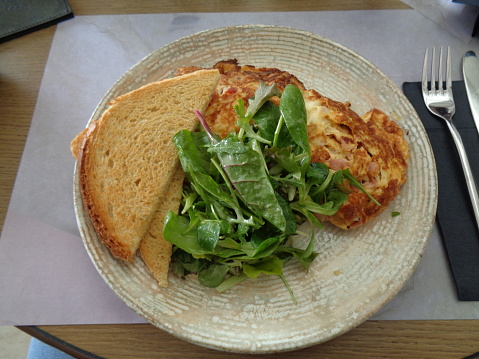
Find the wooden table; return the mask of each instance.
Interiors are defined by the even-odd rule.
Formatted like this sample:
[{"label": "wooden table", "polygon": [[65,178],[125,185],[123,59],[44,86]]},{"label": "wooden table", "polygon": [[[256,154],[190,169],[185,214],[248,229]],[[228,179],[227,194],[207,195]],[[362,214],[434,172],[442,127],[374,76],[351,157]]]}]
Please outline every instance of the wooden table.
[{"label": "wooden table", "polygon": [[[274,355],[283,358],[316,358],[320,357],[335,358],[463,358],[479,352],[479,320],[455,320],[451,321],[368,321],[351,331],[331,341],[304,350]],[[35,106],[40,85],[56,26],[52,26],[0,45],[0,226],[1,230]],[[158,357],[177,358],[242,358],[247,356],[209,350],[180,340],[148,324],[130,325],[63,325],[28,327],[19,327],[24,331],[79,358],[103,357],[108,358],[154,358]],[[208,12],[311,11],[375,9],[408,9],[406,5],[398,0],[246,0],[154,0],[140,1],[118,0],[69,0],[75,15],[142,13]]]}]

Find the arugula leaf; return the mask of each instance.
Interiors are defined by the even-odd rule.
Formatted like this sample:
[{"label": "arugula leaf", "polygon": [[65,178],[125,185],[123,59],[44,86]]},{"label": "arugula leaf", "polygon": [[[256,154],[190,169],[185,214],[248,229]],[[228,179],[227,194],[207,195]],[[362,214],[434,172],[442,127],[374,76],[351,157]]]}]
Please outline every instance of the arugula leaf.
[{"label": "arugula leaf", "polygon": [[282,95],[281,91],[280,91],[275,83],[268,86],[264,82],[260,80],[259,86],[256,91],[254,98],[249,101],[249,105],[245,115],[245,118],[251,119],[256,113],[263,105],[267,101],[272,97],[275,96],[281,97]]},{"label": "arugula leaf", "polygon": [[278,247],[277,252],[282,254],[281,257],[285,259],[285,254],[291,256],[295,257],[307,270],[310,264],[314,261],[318,254],[313,251],[314,245],[314,241],[310,241],[307,248],[304,250],[299,248],[291,247]]},{"label": "arugula leaf", "polygon": [[231,276],[223,281],[221,284],[216,287],[216,290],[220,293],[224,292],[234,286],[238,284],[248,278],[249,277],[245,274],[240,274],[242,275],[235,276]]},{"label": "arugula leaf", "polygon": [[211,263],[210,265],[198,272],[198,281],[203,285],[207,287],[216,287],[222,283],[230,268],[229,266],[215,263]]},{"label": "arugula leaf", "polygon": [[169,211],[165,218],[164,228],[163,232],[165,239],[173,244],[177,247],[195,256],[203,256],[207,254],[211,254],[211,251],[203,249],[198,242],[197,228],[189,228],[190,220],[186,217],[178,215],[172,211]]},{"label": "arugula leaf", "polygon": [[[361,183],[352,176],[348,169],[335,172],[322,163],[310,163],[311,157],[307,133],[306,111],[301,91],[293,85],[287,85],[282,95],[274,85],[268,86],[261,82],[247,109],[243,101],[239,100],[234,108],[238,117],[237,121],[240,131],[222,139],[213,133],[200,112],[195,111],[204,131],[198,132],[180,131],[174,138],[181,164],[186,173],[187,183],[183,188],[181,215],[168,212],[164,226],[164,238],[174,245],[172,268],[179,275],[183,276],[189,273],[196,273],[201,284],[224,291],[248,278],[256,278],[261,274],[280,276],[295,302],[294,296],[283,274],[283,264],[295,258],[307,269],[317,255],[314,250],[315,242],[315,228],[323,228],[317,215],[333,216],[347,199],[345,180],[363,190]],[[307,235],[297,230],[297,225],[308,220],[312,229],[306,249],[293,247],[290,237],[295,234]],[[280,107],[268,100],[273,96],[281,96]]]},{"label": "arugula leaf", "polygon": [[307,176],[307,180],[310,185],[320,185],[324,183],[328,178],[330,174],[330,170],[329,169],[325,164],[317,162],[313,162],[315,163],[311,163],[308,169],[306,174]]},{"label": "arugula leaf", "polygon": [[[281,114],[278,106],[273,103],[269,101],[264,104],[256,113],[254,116],[254,124],[257,129],[258,134],[269,141],[272,142],[274,138],[274,134]],[[285,129],[284,135],[287,136],[287,129]],[[286,147],[285,145],[280,147]]]},{"label": "arugula leaf", "polygon": [[308,163],[309,165],[310,151],[309,140],[308,138],[306,125],[307,117],[304,101],[301,91],[296,86],[289,84],[284,89],[280,104],[280,110],[290,134],[298,146],[301,148],[302,152],[308,155]]},{"label": "arugula leaf", "polygon": [[197,273],[203,269],[206,265],[206,261],[202,259],[196,258],[191,254],[181,249],[174,250],[172,257],[172,261],[175,265],[174,270],[179,276],[183,277],[188,272]]},{"label": "arugula leaf", "polygon": [[266,149],[265,153],[281,166],[281,172],[287,171],[285,172],[290,175],[299,180],[301,177],[301,168],[296,155],[292,151],[291,147],[282,148],[275,147]]},{"label": "arugula leaf", "polygon": [[275,192],[276,197],[281,208],[283,212],[284,217],[286,221],[286,226],[284,231],[283,232],[286,237],[295,233],[297,228],[296,221],[294,214],[292,210],[289,202],[277,192]]},{"label": "arugula leaf", "polygon": [[247,152],[248,148],[244,144],[242,141],[238,140],[237,136],[232,137],[228,137],[216,143],[209,147],[208,151],[212,153],[220,154],[239,154]]},{"label": "arugula leaf", "polygon": [[254,98],[250,99],[249,102],[248,108],[245,112],[245,105],[243,100],[239,99],[237,104],[234,108],[238,116],[237,125],[240,129],[238,136],[241,140],[242,139],[245,132],[248,137],[252,138],[264,143],[270,144],[269,140],[262,137],[260,135],[253,131],[250,121],[256,113],[272,96],[281,96],[281,92],[274,83],[268,86],[264,82],[260,80],[259,86],[256,91]]},{"label": "arugula leaf", "polygon": [[230,193],[221,188],[219,184],[211,176],[198,172],[193,171],[189,170],[190,174],[193,181],[196,185],[196,188],[201,187],[203,193],[203,197],[205,196],[204,192],[208,193],[213,197],[209,200],[218,200],[222,205],[227,206],[234,209],[237,205]]},{"label": "arugula leaf", "polygon": [[233,147],[226,151],[224,146],[216,147],[211,147],[212,151],[216,152],[223,168],[227,175],[230,182],[237,192],[239,196],[244,202],[253,212],[269,221],[279,229],[284,231],[286,227],[286,220],[279,205],[268,175],[265,170],[264,157],[252,148],[253,139],[240,151],[235,152]]},{"label": "arugula leaf", "polygon": [[211,154],[208,153],[205,147],[209,142],[208,138],[204,132],[191,132],[187,130],[181,130],[173,138],[181,164],[186,173],[191,170],[201,172],[208,174],[215,174],[215,169],[211,162]]},{"label": "arugula leaf", "polygon": [[202,222],[199,226],[197,230],[197,239],[198,243],[204,250],[209,251],[213,251],[218,243],[220,234],[221,226],[220,221],[210,220]]},{"label": "arugula leaf", "polygon": [[358,188],[364,193],[368,196],[368,198],[376,204],[376,205],[381,206],[381,204],[365,190],[361,183],[353,176],[349,169],[345,169],[343,170],[342,170],[344,177],[348,179],[352,185]]},{"label": "arugula leaf", "polygon": [[247,264],[246,262],[243,266],[243,270],[246,275],[250,278],[257,278],[260,274],[277,275],[281,275],[282,273],[283,263],[278,257],[274,256],[270,256],[255,263]]}]

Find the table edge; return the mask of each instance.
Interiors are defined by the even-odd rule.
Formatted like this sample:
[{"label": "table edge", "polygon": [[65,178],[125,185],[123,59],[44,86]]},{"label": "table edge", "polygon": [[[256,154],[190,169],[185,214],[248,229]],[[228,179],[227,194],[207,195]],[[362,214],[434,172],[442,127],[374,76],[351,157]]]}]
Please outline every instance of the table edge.
[{"label": "table edge", "polygon": [[44,343],[78,359],[103,359],[103,357],[98,356],[92,353],[79,348],[41,329],[37,326],[16,326],[16,328],[37,339]]}]

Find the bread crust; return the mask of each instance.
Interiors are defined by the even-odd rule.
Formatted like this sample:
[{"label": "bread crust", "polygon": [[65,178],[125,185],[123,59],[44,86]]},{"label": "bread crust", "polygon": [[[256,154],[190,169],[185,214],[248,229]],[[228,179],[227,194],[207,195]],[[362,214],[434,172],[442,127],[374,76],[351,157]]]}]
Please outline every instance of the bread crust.
[{"label": "bread crust", "polygon": [[125,242],[121,241],[115,236],[111,234],[111,230],[104,219],[108,217],[104,210],[100,209],[96,202],[95,196],[89,183],[90,170],[89,157],[91,137],[99,123],[100,122],[93,122],[88,128],[86,133],[83,137],[82,143],[80,149],[77,153],[77,163],[79,167],[79,180],[84,209],[88,215],[97,235],[106,247],[108,247],[112,254],[117,257],[131,262],[133,255],[131,252],[131,246]]},{"label": "bread crust", "polygon": [[[98,121],[91,123],[82,139],[77,162],[80,188],[84,206],[99,238],[110,250],[113,255],[126,261],[132,261],[141,241],[179,163],[172,138],[181,129],[193,130],[198,126],[194,110],[204,111],[208,104],[219,79],[218,70],[204,70],[197,73],[164,80],[152,83],[114,99]],[[77,147],[72,143],[73,152]],[[72,141],[77,144],[79,139]]]},{"label": "bread crust", "polygon": [[168,189],[163,197],[159,206],[153,217],[147,232],[141,241],[139,249],[145,263],[150,271],[156,279],[160,287],[168,288],[168,274],[172,251],[172,244],[165,239],[163,235],[164,221],[166,216],[169,211],[178,212],[180,205],[183,183],[185,175],[180,165],[178,167],[171,179]]}]

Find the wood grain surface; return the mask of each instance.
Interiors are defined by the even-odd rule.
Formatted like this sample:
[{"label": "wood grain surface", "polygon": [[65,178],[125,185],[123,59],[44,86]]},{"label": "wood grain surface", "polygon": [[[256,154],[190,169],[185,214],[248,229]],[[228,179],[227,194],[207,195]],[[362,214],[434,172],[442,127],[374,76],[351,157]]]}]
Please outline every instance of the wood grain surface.
[{"label": "wood grain surface", "polygon": [[[474,353],[479,352],[479,320],[455,320],[451,321],[368,321],[351,331],[328,342],[301,351],[253,357],[308,358],[429,358],[442,359],[476,357]],[[0,45],[0,231],[3,227],[4,219],[34,110],[43,73],[56,27],[52,26]],[[215,351],[184,342],[148,324],[131,325],[84,325],[21,327],[24,331],[80,358],[96,357],[113,358],[244,358],[249,356]],[[69,0],[75,15],[147,13],[200,12],[299,11],[326,11],[372,9],[408,9],[400,0],[326,0],[322,1],[258,0],[235,1],[225,0],[182,0],[178,1],[156,0],[139,1],[119,0]]]},{"label": "wood grain surface", "polygon": [[[251,358],[328,358],[355,359],[362,358],[441,359],[464,358],[472,355],[479,350],[479,321],[470,321],[459,320],[455,321],[368,321],[348,333],[322,344],[296,351],[265,355],[251,355],[228,353],[208,349],[185,342],[147,324],[125,325],[48,326],[39,327],[41,330],[83,350],[105,358],[185,358],[224,358],[228,359]],[[30,328],[20,327],[28,333],[42,338],[42,333]],[[43,339],[54,345],[58,345],[54,339],[44,335]],[[70,353],[74,354],[75,348],[70,348]]]}]

